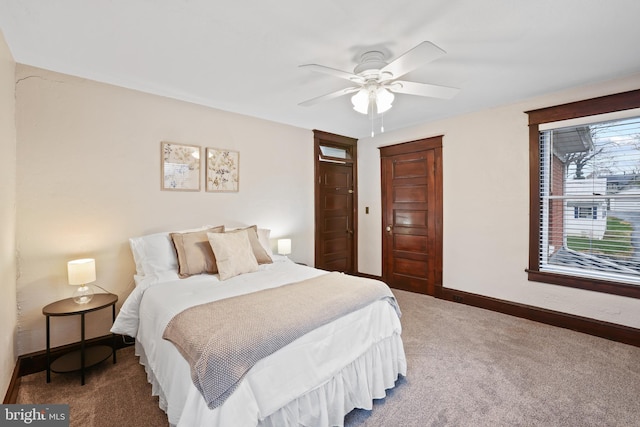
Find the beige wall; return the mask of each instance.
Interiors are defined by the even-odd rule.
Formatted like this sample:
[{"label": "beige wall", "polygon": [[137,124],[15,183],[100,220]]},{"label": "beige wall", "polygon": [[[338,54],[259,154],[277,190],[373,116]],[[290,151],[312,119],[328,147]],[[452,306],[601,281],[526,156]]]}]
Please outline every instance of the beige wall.
[{"label": "beige wall", "polygon": [[15,232],[16,210],[16,138],[15,115],[15,63],[3,36],[0,31],[0,391],[3,397],[6,391],[15,365],[16,355],[14,350],[15,332],[17,322],[16,307],[16,265],[15,250],[16,246]]},{"label": "beige wall", "polygon": [[[18,64],[17,69],[16,101],[17,151],[17,230],[19,277],[17,284],[19,314],[18,353],[23,354],[43,349],[45,345],[45,321],[41,311],[47,303],[71,296],[72,288],[67,284],[66,261],[80,257],[95,257],[99,285],[119,295],[121,304],[132,288],[134,268],[127,238],[154,232],[211,224],[234,226],[255,224],[272,229],[272,238],[287,236],[293,239],[292,260],[313,264],[313,136],[311,131],[221,111],[25,66]],[[168,141],[240,151],[240,191],[236,193],[172,192],[160,190],[160,141]],[[52,346],[79,340],[79,318],[57,318],[52,320]],[[87,315],[87,336],[106,334],[111,323],[109,310]]]},{"label": "beige wall", "polygon": [[[523,111],[640,88],[640,74],[624,79],[566,91],[516,104],[470,114],[360,140],[358,146],[359,186],[359,267],[362,272],[377,275],[381,274],[381,220],[379,147],[443,134],[444,227],[443,280],[445,287],[640,328],[640,300],[527,281],[525,270],[528,265],[529,160],[527,115]],[[364,213],[367,205],[371,208],[369,216]]]},{"label": "beige wall", "polygon": [[[255,223],[273,229],[273,237],[292,236],[294,243],[293,259],[313,264],[313,139],[310,131],[234,114],[20,65],[16,72],[17,181],[18,319],[17,354],[24,354],[44,348],[44,319],[40,311],[46,303],[69,296],[72,290],[66,283],[66,261],[87,255],[97,259],[98,284],[124,298],[131,292],[133,268],[127,238],[157,231],[211,224],[243,225]],[[364,139],[359,142],[359,264],[361,273],[381,275],[381,235],[379,147],[444,133],[444,286],[451,288],[640,328],[639,300],[526,281],[528,254],[528,140],[526,110],[640,87],[640,75],[624,79],[567,91],[519,103]],[[160,144],[162,140],[239,150],[241,176],[239,193],[160,192]],[[53,346],[79,340],[78,319],[53,319]],[[110,321],[107,311],[89,315],[88,336],[106,334]],[[2,290],[6,294],[11,298],[12,289]]]}]

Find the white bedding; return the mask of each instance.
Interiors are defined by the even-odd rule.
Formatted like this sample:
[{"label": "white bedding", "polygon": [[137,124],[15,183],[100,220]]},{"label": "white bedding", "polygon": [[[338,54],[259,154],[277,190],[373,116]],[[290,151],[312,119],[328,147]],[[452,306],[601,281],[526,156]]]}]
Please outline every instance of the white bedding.
[{"label": "white bedding", "polygon": [[392,306],[386,301],[377,302],[311,332],[257,363],[246,376],[236,391],[218,408],[210,410],[192,382],[188,364],[173,345],[161,338],[166,325],[173,316],[190,306],[311,278],[327,272],[295,264],[287,259],[274,256],[274,263],[261,265],[258,272],[240,275],[225,281],[219,281],[216,275],[199,275],[184,279],[149,277],[139,280],[135,289],[125,302],[112,328],[113,332],[136,337],[136,351],[145,367],[154,392],[160,397],[160,407],[166,411],[171,424],[181,426],[245,426],[268,425],[278,426],[297,425],[322,426],[342,425],[344,415],[356,407],[371,409],[372,399],[385,397],[385,389],[393,387],[398,375],[406,375],[406,364],[402,342],[400,321]]}]

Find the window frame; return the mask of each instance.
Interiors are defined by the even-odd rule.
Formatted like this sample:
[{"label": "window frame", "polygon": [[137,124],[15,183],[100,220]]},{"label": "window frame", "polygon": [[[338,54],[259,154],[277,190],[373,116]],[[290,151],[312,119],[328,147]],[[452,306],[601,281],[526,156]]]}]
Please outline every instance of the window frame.
[{"label": "window frame", "polygon": [[540,180],[539,149],[539,125],[547,123],[640,108],[640,89],[629,91],[533,110],[527,111],[529,127],[530,213],[529,236],[529,266],[526,270],[529,281],[547,283],[635,298],[640,298],[640,285],[634,285],[625,283],[561,274],[539,271],[539,253],[541,210],[539,191]]}]

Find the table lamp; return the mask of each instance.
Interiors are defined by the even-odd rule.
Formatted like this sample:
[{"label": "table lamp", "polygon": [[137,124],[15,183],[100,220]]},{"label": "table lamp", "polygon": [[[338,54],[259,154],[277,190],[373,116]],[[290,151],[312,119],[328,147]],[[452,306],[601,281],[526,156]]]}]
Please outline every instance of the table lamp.
[{"label": "table lamp", "polygon": [[291,239],[278,239],[277,243],[278,245],[278,254],[286,256],[287,255],[291,253]]},{"label": "table lamp", "polygon": [[79,259],[68,262],[68,279],[69,285],[78,286],[73,295],[74,301],[79,304],[86,304],[92,300],[94,292],[88,284],[96,281],[95,260],[93,259]]}]

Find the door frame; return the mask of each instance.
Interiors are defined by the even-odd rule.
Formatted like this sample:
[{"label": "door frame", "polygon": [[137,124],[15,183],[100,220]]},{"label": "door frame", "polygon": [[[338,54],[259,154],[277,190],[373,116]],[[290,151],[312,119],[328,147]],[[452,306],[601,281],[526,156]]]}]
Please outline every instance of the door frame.
[{"label": "door frame", "polygon": [[407,154],[429,150],[435,150],[436,160],[434,173],[435,183],[435,206],[432,207],[435,214],[434,235],[434,242],[435,246],[433,280],[434,297],[442,298],[443,292],[443,173],[442,168],[443,164],[442,147],[443,134],[431,137],[388,146],[380,147],[381,173],[381,204],[382,214],[381,218],[382,250],[382,280],[388,283],[388,269],[385,253],[389,251],[389,237],[386,229],[388,222],[386,209],[388,195],[385,190],[385,172],[383,159],[403,154]]},{"label": "door frame", "polygon": [[[319,265],[319,255],[321,250],[320,243],[320,229],[318,220],[321,207],[320,199],[319,184],[321,178],[319,169],[321,161],[335,161],[352,165],[353,187],[353,197],[352,210],[353,220],[352,224],[353,232],[352,257],[353,261],[353,272],[358,273],[358,193],[357,170],[357,139],[330,133],[318,130],[313,130],[314,136],[314,265]],[[328,146],[345,149],[350,155],[351,159],[332,158],[321,155],[320,146]]]}]

